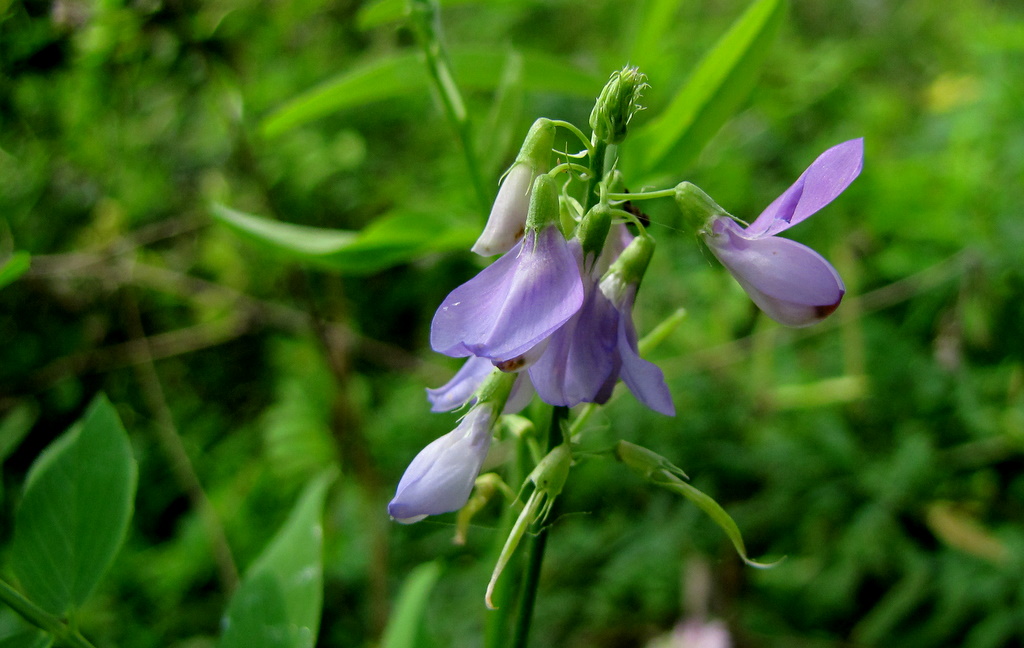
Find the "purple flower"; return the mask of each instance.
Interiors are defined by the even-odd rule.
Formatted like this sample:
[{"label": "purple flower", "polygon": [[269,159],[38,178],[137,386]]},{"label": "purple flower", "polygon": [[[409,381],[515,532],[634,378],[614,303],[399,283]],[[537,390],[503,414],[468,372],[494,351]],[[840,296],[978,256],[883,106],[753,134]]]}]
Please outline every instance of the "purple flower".
[{"label": "purple flower", "polygon": [[[553,333],[543,354],[529,369],[529,377],[542,400],[551,405],[572,407],[582,402],[605,402],[610,395],[610,389],[604,389],[609,380],[614,386],[617,361],[615,356],[618,316],[614,308],[597,288],[598,273],[584,272],[584,298],[581,308],[566,323]],[[574,239],[569,245],[579,263],[583,266],[583,252],[579,241]]]},{"label": "purple flower", "polygon": [[431,346],[435,351],[455,357],[474,355],[487,358],[504,369],[513,370],[524,356],[566,322],[582,305],[584,292],[577,264],[557,226],[550,224],[539,230],[529,229],[525,237],[511,250],[468,282],[452,291],[437,310],[431,326]]},{"label": "purple flower", "polygon": [[387,507],[391,517],[404,524],[418,522],[427,516],[458,510],[466,504],[491,443],[491,428],[495,417],[491,403],[483,403],[470,410],[453,431],[437,439],[424,448],[412,461],[400,481],[395,496]]},{"label": "purple flower", "polygon": [[549,120],[542,118],[534,122],[513,165],[504,177],[483,232],[472,247],[472,251],[482,256],[491,256],[507,252],[524,236],[535,176],[548,171],[556,126]]},{"label": "purple flower", "polygon": [[483,232],[472,247],[472,251],[482,256],[490,256],[506,252],[523,236],[525,227],[534,174],[534,170],[525,164],[515,164],[502,183]]},{"label": "purple flower", "polygon": [[627,287],[620,300],[615,306],[618,317],[616,348],[619,365],[618,372],[623,381],[638,400],[647,407],[666,416],[675,416],[675,411],[669,390],[665,382],[663,373],[657,366],[639,356],[636,330],[631,316],[637,289],[635,284]]},{"label": "purple flower", "polygon": [[774,236],[806,219],[834,200],[861,173],[863,157],[863,138],[842,143],[826,151],[811,164],[791,187],[770,204],[754,222],[744,229],[721,211],[705,223],[701,233],[710,249],[763,311],[773,319],[788,326],[801,327],[816,323],[834,312],[845,294],[845,287],[837,272],[820,254],[801,244]]},{"label": "purple flower", "polygon": [[582,402],[605,403],[609,398],[620,376],[640,402],[659,413],[674,416],[674,406],[660,370],[653,364],[639,357],[637,350],[637,335],[632,319],[632,310],[637,288],[654,248],[649,238],[633,239],[624,226],[618,225],[612,232],[599,259],[585,259],[578,240],[570,244],[584,269],[585,298],[581,309],[551,336],[545,352],[529,369],[529,376],[540,398],[551,405],[573,406]]}]

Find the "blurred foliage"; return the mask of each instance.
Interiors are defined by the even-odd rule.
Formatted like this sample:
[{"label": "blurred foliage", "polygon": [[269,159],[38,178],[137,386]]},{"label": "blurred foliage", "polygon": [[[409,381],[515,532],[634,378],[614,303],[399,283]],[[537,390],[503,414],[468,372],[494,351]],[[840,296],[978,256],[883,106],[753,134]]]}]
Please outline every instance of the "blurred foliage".
[{"label": "blurred foliage", "polygon": [[[405,465],[425,443],[452,428],[456,415],[430,415],[421,389],[446,381],[457,365],[428,351],[429,318],[446,293],[478,269],[479,261],[445,243],[354,272],[300,267],[239,237],[211,215],[213,203],[299,226],[358,232],[396,214],[421,214],[454,232],[483,223],[457,141],[422,76],[407,69],[409,88],[372,88],[359,100],[275,129],[275,118],[318,88],[414,55],[413,40],[393,2],[33,1],[0,3],[0,278],[0,437],[4,497],[0,533],[9,555],[12,523],[30,464],[104,390],[127,428],[139,467],[139,495],[126,546],[78,619],[96,645],[213,647],[230,596],[219,580],[208,528],[161,441],[163,401],[240,566],[255,564],[309,478],[336,462],[343,468],[324,515],[324,609],[318,646],[377,646],[392,603],[416,566],[437,559],[443,568],[426,605],[421,646],[479,646],[486,618],[483,600],[500,511],[493,505],[478,517],[465,546],[452,546],[452,517],[402,527],[388,522],[384,507]],[[648,207],[660,245],[638,305],[639,329],[647,332],[682,305],[688,316],[652,355],[668,376],[679,415],[666,420],[621,397],[588,421],[587,449],[605,451],[621,438],[651,448],[682,469],[735,519],[753,559],[786,559],[770,571],[744,567],[719,529],[697,507],[650,485],[613,461],[594,458],[574,468],[552,527],[533,645],[632,647],[669,631],[683,615],[687,564],[709,560],[714,578],[705,602],[742,646],[1004,646],[1024,643],[1024,337],[1024,220],[1020,218],[1024,154],[1024,12],[1017,2],[830,2],[792,0],[774,42],[755,52],[765,65],[740,109],[671,181],[692,180],[740,218],[752,218],[827,146],[861,135],[867,139],[865,172],[837,202],[793,233],[834,261],[849,286],[847,300],[833,319],[810,331],[783,331],[760,318],[737,285],[695,245],[668,201]],[[665,110],[705,54],[750,4],[739,0],[443,2],[443,29],[493,188],[535,116],[583,122],[606,74],[628,62],[643,66],[651,84],[639,129]],[[0,610],[0,638],[40,639]]]}]

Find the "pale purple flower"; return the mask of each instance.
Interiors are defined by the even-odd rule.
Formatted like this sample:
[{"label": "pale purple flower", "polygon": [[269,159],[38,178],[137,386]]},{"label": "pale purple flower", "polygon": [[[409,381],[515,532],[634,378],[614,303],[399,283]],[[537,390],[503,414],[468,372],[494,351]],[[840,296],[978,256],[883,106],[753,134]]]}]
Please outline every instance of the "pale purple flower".
[{"label": "pale purple flower", "polygon": [[539,174],[546,173],[550,165],[551,149],[554,141],[555,129],[554,123],[547,119],[541,118],[535,121],[526,137],[514,164],[504,177],[483,232],[471,248],[473,252],[483,256],[491,256],[504,253],[511,249],[525,233],[530,202],[533,191],[534,178]]},{"label": "pale purple flower", "polygon": [[708,221],[701,233],[710,249],[746,291],[757,306],[773,319],[785,325],[799,327],[811,325],[825,318],[837,308],[845,293],[845,286],[835,269],[821,255],[800,243],[774,236],[804,220],[832,202],[861,173],[863,157],[863,138],[845,142],[827,150],[810,165],[792,186],[770,204],[754,222],[744,228],[728,216],[718,215]]},{"label": "pale purple flower", "polygon": [[526,164],[519,163],[512,168],[504,179],[494,202],[487,222],[483,231],[470,250],[483,256],[491,256],[509,251],[524,234],[534,174],[534,170]]},{"label": "pale purple flower", "polygon": [[575,314],[583,303],[584,292],[577,263],[557,225],[549,224],[540,229],[529,229],[525,237],[507,253],[472,279],[451,292],[436,312],[431,327],[431,346],[435,351],[455,357],[474,355],[487,358],[504,369],[515,369],[518,362]]},{"label": "pale purple flower", "polygon": [[491,443],[491,426],[495,420],[491,403],[483,403],[470,410],[453,431],[437,439],[424,448],[412,461],[400,481],[395,496],[387,507],[391,517],[404,524],[418,522],[427,516],[458,510],[466,504]]},{"label": "pale purple flower", "polygon": [[[614,384],[617,361],[615,355],[618,317],[614,308],[597,288],[598,273],[584,271],[584,297],[582,305],[573,317],[551,335],[544,353],[528,370],[531,381],[542,400],[551,405],[572,407],[582,402],[604,402],[611,395],[602,391],[609,379]],[[581,243],[575,238],[569,245],[580,266],[583,266]]]}]

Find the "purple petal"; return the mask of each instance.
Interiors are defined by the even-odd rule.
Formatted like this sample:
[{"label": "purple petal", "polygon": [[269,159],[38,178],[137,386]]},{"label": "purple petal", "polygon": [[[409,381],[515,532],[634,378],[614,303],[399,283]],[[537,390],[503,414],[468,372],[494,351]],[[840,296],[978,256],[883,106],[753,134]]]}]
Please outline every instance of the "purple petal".
[{"label": "purple petal", "polygon": [[466,504],[491,442],[492,411],[489,406],[484,405],[473,409],[463,418],[455,430],[437,439],[424,448],[412,461],[400,481],[395,496],[387,507],[391,517],[402,523],[409,524],[416,522],[427,516],[458,510]]},{"label": "purple petal", "polygon": [[448,383],[438,388],[427,388],[427,397],[431,404],[431,412],[444,412],[456,409],[468,403],[483,381],[495,369],[487,358],[470,357]]},{"label": "purple petal", "polygon": [[617,312],[597,287],[594,279],[588,279],[585,299],[582,307],[568,322],[552,334],[545,352],[529,370],[530,378],[539,396],[548,404],[571,407],[582,402],[594,402],[614,368],[615,333],[617,324]]},{"label": "purple petal", "polygon": [[710,249],[746,291],[753,301],[773,319],[785,325],[796,327],[808,326],[825,318],[837,308],[845,292],[844,284],[835,269],[817,252],[797,242],[773,236],[751,239],[744,237],[745,232],[731,219],[722,216],[713,223],[713,234],[705,237]]},{"label": "purple petal", "polygon": [[431,326],[431,345],[434,350],[452,356],[482,355],[496,362],[504,362],[527,352],[568,320],[581,306],[584,292],[577,264],[564,238],[556,227],[550,226],[539,232],[531,232],[510,251],[469,281],[450,293],[436,313]]},{"label": "purple petal", "polygon": [[[431,412],[442,412],[454,410],[471,402],[476,391],[487,377],[495,368],[488,359],[474,356],[469,358],[451,380],[440,388],[427,389],[427,398],[432,405]],[[519,413],[529,402],[535,393],[527,376],[524,372],[514,382],[502,413],[507,414]]]},{"label": "purple petal", "polygon": [[864,139],[860,138],[839,144],[822,153],[801,175],[796,182],[771,203],[746,230],[747,238],[758,238],[774,235],[802,221],[817,212],[838,197],[858,176],[862,168]]},{"label": "purple petal", "polygon": [[633,300],[632,296],[626,300],[628,307],[619,312],[619,320],[617,346],[621,360],[621,377],[639,402],[651,409],[666,416],[675,416],[675,408],[661,370],[654,364],[641,358],[638,353],[637,336],[631,313]]}]

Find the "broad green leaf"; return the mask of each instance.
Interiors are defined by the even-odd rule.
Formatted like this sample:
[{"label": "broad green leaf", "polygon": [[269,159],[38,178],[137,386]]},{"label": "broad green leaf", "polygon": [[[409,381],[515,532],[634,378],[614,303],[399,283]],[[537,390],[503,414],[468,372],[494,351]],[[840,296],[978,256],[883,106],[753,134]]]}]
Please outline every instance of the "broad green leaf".
[{"label": "broad green leaf", "polygon": [[726,533],[742,560],[750,566],[761,568],[771,567],[778,563],[762,563],[751,560],[747,554],[741,532],[731,516],[712,498],[698,489],[685,482],[681,477],[685,477],[682,471],[662,456],[648,449],[626,441],[620,441],[615,448],[615,457],[628,467],[652,483],[682,495],[695,504],[710,517]]},{"label": "broad green leaf", "polygon": [[1,288],[13,282],[26,272],[30,266],[30,256],[28,252],[22,251],[15,252],[0,265],[0,288]]},{"label": "broad green leaf", "polygon": [[330,470],[313,479],[305,489],[280,531],[250,568],[230,603],[223,623],[224,631],[219,648],[312,648],[316,642],[322,605],[323,574],[322,559],[322,513],[328,486],[334,481],[337,472]]},{"label": "broad green leaf", "polygon": [[450,216],[440,213],[422,213],[396,212],[379,218],[359,232],[301,226],[243,213],[220,205],[213,205],[213,216],[243,236],[298,261],[349,274],[363,274],[370,273],[413,260],[429,253],[468,248],[479,234],[476,228],[458,224]]},{"label": "broad green leaf", "polygon": [[419,636],[430,595],[441,573],[440,565],[436,562],[422,564],[413,569],[406,579],[398,596],[381,644],[381,648],[406,648],[420,645]]},{"label": "broad green leaf", "polygon": [[101,394],[93,401],[84,417],[46,449],[32,466],[26,482],[25,492],[16,513],[10,563],[27,597],[47,611],[60,616],[80,606],[87,600],[112,562],[124,539],[132,513],[137,480],[137,468],[126,433],[114,408]]},{"label": "broad green leaf", "polygon": [[[371,103],[391,98],[428,92],[429,80],[419,55],[414,52],[400,52],[372,60],[354,67],[310,90],[291,99],[265,117],[259,127],[264,137],[273,137],[313,120],[344,110],[363,107]],[[523,90],[588,97],[596,96],[603,84],[602,79],[546,54],[532,52],[521,53],[523,68]],[[450,55],[453,71],[460,88],[478,90],[493,90],[499,85],[507,58],[507,52],[496,48],[465,48],[451,50]]]},{"label": "broad green leaf", "polygon": [[774,39],[786,9],[786,0],[757,0],[733,25],[700,62],[688,81],[678,92],[665,110],[644,127],[637,130],[624,146],[624,156],[638,165],[647,175],[670,168],[674,174],[682,172],[697,156],[708,141],[734,113],[752,89],[771,43]]}]

